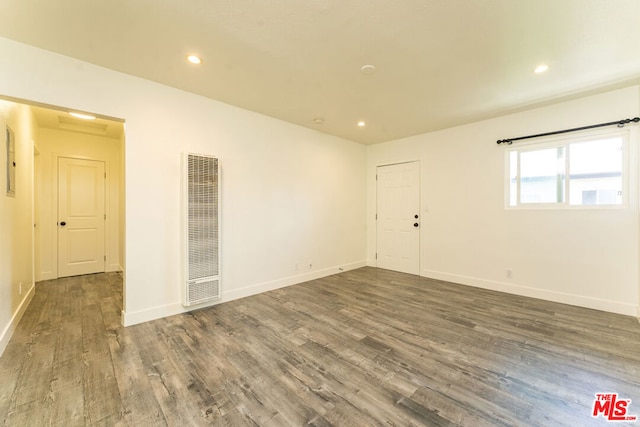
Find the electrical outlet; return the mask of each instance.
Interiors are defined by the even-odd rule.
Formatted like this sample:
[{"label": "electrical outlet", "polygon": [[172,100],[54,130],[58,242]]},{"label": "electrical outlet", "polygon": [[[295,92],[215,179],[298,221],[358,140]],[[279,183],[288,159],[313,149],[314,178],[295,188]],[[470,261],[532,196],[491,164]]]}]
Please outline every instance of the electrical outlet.
[{"label": "electrical outlet", "polygon": [[506,278],[512,279],[511,278],[513,277],[512,270],[510,269],[506,269],[506,274],[505,272]]},{"label": "electrical outlet", "polygon": [[22,282],[19,282],[18,286],[19,290],[19,295],[22,295]]},{"label": "electrical outlet", "polygon": [[299,269],[299,265],[297,262],[295,265],[295,271],[297,272]]}]

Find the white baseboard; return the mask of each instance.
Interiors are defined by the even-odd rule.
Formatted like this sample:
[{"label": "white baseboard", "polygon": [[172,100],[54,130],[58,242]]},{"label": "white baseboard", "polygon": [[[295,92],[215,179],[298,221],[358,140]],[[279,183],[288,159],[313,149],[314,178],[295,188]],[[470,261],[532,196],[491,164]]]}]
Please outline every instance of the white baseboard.
[{"label": "white baseboard", "polygon": [[237,299],[246,297],[292,285],[314,280],[331,275],[332,275],[366,266],[366,262],[363,260],[343,265],[309,272],[272,281],[265,282],[242,288],[237,290],[223,291],[221,302],[231,301]]},{"label": "white baseboard", "polygon": [[24,297],[11,319],[9,323],[2,332],[0,336],[0,356],[2,355],[8,344],[16,328],[24,314],[27,308],[31,302],[35,294],[35,286],[31,284]]},{"label": "white baseboard", "polygon": [[636,304],[624,303],[608,300],[534,288],[503,282],[486,280],[473,277],[459,275],[429,270],[422,270],[422,276],[424,277],[456,283],[486,289],[508,293],[576,306],[610,312],[620,314],[640,317],[640,307]]},{"label": "white baseboard", "polygon": [[[142,323],[190,311],[195,308],[186,309],[181,303],[168,304],[168,305],[152,307],[147,309],[131,312],[122,311],[122,322],[125,327]],[[197,308],[201,308],[199,305]]]},{"label": "white baseboard", "polygon": [[[153,307],[143,310],[132,312],[122,312],[123,326],[130,326],[148,321],[179,314],[238,299],[285,287],[317,279],[331,275],[363,267],[366,265],[366,261],[363,260],[320,270],[311,271],[301,274],[271,281],[256,284],[233,290],[225,290],[224,281],[222,283],[222,294],[220,299],[212,303],[186,308],[179,302],[166,305]],[[223,273],[222,280],[224,280]]]},{"label": "white baseboard", "polygon": [[122,269],[120,265],[116,263],[117,264],[111,264],[106,266],[105,272],[115,272],[122,271]]},{"label": "white baseboard", "polygon": [[50,272],[41,272],[38,276],[37,274],[36,282],[44,281],[49,280],[56,279],[55,274],[54,276],[53,272],[49,271]]}]

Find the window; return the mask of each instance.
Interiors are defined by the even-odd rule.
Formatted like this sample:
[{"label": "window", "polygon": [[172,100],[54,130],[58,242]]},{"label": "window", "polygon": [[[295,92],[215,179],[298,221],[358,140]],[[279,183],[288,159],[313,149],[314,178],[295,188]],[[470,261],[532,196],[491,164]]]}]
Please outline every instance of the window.
[{"label": "window", "polygon": [[508,196],[507,205],[511,207],[526,206],[532,207],[539,206],[565,207],[570,206],[615,206],[624,204],[625,170],[626,132],[618,132],[609,134],[587,137],[580,137],[559,141],[525,146],[509,149],[507,153],[508,169]]}]

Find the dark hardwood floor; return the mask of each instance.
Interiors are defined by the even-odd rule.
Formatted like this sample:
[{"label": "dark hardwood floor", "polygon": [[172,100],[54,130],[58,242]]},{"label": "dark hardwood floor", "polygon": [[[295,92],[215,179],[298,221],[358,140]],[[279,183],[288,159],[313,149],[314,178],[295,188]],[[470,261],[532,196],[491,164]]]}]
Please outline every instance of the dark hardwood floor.
[{"label": "dark hardwood floor", "polygon": [[364,268],[197,311],[126,328],[121,327],[122,281],[118,273],[83,276],[39,283],[35,296],[0,361],[0,426],[80,425],[181,426],[207,425],[314,426],[416,425],[441,426],[574,426],[609,425],[603,417],[591,418],[596,392],[614,392],[631,401],[628,415],[640,415],[640,324],[633,318],[484,290],[371,268]]}]

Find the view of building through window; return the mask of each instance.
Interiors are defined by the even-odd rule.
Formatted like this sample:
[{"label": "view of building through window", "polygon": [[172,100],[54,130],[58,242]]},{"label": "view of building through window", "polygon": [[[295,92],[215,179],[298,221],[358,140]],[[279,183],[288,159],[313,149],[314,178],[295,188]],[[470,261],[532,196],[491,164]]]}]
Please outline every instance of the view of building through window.
[{"label": "view of building through window", "polygon": [[539,148],[525,147],[519,150],[515,149],[509,152],[509,206],[536,204],[601,205],[621,205],[623,201],[623,150],[624,135],[619,134],[587,140],[583,138],[577,142],[567,141],[550,146],[546,144]]}]

